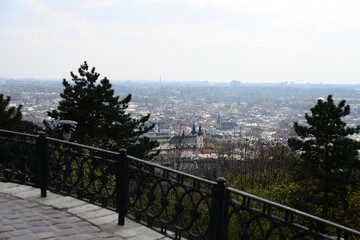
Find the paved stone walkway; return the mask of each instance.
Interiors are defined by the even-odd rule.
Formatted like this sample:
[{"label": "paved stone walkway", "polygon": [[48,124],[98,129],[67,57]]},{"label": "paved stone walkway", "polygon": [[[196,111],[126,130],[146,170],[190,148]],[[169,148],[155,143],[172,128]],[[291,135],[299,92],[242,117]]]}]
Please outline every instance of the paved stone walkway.
[{"label": "paved stone walkway", "polygon": [[69,240],[71,239],[82,240],[95,239],[118,240],[161,240],[170,239],[146,227],[127,219],[124,226],[117,225],[117,213],[70,197],[66,197],[48,192],[47,198],[40,198],[40,190],[32,187],[9,183],[4,183],[0,182],[0,239],[22,240],[45,239]]}]

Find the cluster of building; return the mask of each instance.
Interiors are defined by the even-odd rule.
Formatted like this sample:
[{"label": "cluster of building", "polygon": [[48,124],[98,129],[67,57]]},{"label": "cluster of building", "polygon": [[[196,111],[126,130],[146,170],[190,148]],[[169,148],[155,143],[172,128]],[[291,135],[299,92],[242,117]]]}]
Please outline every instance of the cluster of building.
[{"label": "cluster of building", "polygon": [[[148,86],[140,86],[136,88],[140,97],[131,102],[127,111],[134,117],[141,117],[150,113],[151,117],[149,123],[155,126],[146,136],[158,141],[160,145],[158,150],[167,153],[182,149],[182,155],[193,159],[216,158],[216,151],[207,147],[205,139],[215,139],[221,141],[247,141],[260,144],[280,143],[284,145],[289,137],[296,135],[292,128],[293,122],[297,121],[301,124],[305,124],[304,113],[310,110],[307,104],[301,105],[301,98],[298,105],[286,98],[279,97],[261,100],[255,97],[239,97],[229,96],[238,101],[232,101],[226,98],[226,93],[218,93],[209,90],[209,95],[199,94],[195,91],[191,91],[191,97],[186,96],[186,92],[179,90],[175,87],[165,88],[166,92],[163,96],[146,95],[149,90]],[[39,85],[33,85],[33,89],[27,89],[25,83],[18,85],[18,90],[3,79],[0,85],[1,92],[12,97],[11,106],[24,105],[22,110],[24,118],[41,125],[43,120],[47,118],[47,112],[57,107],[60,100],[59,91],[52,91],[57,87],[47,87],[51,90],[37,91]],[[360,125],[360,97],[351,106],[353,113],[344,120],[350,125]],[[224,100],[212,101],[206,99],[213,94],[218,94]],[[230,85],[238,88],[241,83],[233,80]],[[197,87],[199,91],[207,88]]]},{"label": "cluster of building", "polygon": [[[179,102],[175,101],[172,104],[170,100],[166,105],[157,107],[151,111],[151,119],[150,123],[156,125],[148,135],[150,137],[158,140],[161,145],[173,145],[175,139],[187,137],[189,138],[194,136],[194,128],[196,124],[201,131],[203,136],[209,138],[215,138],[219,140],[234,140],[238,141],[246,139],[251,140],[258,140],[264,143],[273,141],[284,142],[290,136],[294,135],[292,128],[293,121],[302,121],[303,114],[295,113],[287,107],[280,107],[276,110],[272,111],[266,111],[259,107],[253,107],[250,103],[232,104],[196,104],[193,102],[181,102],[182,107],[177,108]],[[136,110],[132,114],[136,115]],[[136,109],[137,105],[132,106]]]},{"label": "cluster of building", "polygon": [[12,107],[22,106],[21,110],[23,115],[23,119],[30,121],[36,124],[41,127],[44,127],[43,121],[48,118],[47,112],[57,108],[58,104],[61,99],[58,93],[54,93],[32,92],[21,92],[16,98],[12,98],[9,106]]}]

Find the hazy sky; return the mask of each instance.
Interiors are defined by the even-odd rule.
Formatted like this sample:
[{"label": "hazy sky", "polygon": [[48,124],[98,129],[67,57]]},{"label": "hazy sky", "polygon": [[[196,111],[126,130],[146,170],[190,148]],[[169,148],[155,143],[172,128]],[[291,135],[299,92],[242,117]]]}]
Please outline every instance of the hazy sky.
[{"label": "hazy sky", "polygon": [[15,78],[69,78],[69,72],[77,70],[78,66],[86,59],[90,66],[94,66],[101,75],[110,79],[155,80],[159,79],[175,81],[226,81],[237,80],[245,82],[278,82],[282,81],[340,83],[360,83],[360,0],[131,0],[0,0],[0,77]]}]

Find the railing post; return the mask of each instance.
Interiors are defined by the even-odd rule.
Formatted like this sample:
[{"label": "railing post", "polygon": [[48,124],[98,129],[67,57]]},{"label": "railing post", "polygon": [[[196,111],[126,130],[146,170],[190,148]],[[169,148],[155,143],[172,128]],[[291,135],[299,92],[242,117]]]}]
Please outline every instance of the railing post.
[{"label": "railing post", "polygon": [[128,164],[127,153],[125,149],[120,149],[119,157],[117,161],[116,181],[117,201],[118,221],[118,225],[124,225],[125,223],[126,210],[127,206],[128,194]]},{"label": "railing post", "polygon": [[39,178],[41,193],[41,197],[45,197],[47,196],[48,176],[49,169],[48,168],[48,158],[47,151],[48,149],[46,136],[45,132],[39,132],[39,135],[37,139],[37,156],[39,167],[40,176]]},{"label": "railing post", "polygon": [[227,217],[228,205],[226,201],[227,199],[226,187],[225,185],[226,181],[225,178],[221,177],[216,180],[217,181],[217,185],[215,185],[213,191],[212,208],[212,212],[211,223],[209,227],[211,228],[211,239],[214,240],[225,240],[228,238],[227,233],[227,225],[226,220],[227,222]]}]

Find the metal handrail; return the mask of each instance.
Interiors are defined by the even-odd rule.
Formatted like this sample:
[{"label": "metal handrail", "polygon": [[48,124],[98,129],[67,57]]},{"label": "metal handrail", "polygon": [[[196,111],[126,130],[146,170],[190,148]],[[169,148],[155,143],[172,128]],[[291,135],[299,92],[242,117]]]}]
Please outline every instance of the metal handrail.
[{"label": "metal handrail", "polygon": [[13,131],[2,129],[0,129],[0,132],[12,134],[20,135],[20,136],[33,137],[35,138],[39,136],[37,135],[36,135],[24,133]]},{"label": "metal handrail", "polygon": [[[297,239],[307,239],[307,237],[318,239],[334,239],[333,235],[337,235],[335,239],[354,239],[360,237],[359,231],[337,224],[272,201],[229,187],[225,187],[225,179],[220,178],[215,182],[141,159],[126,155],[126,149],[116,152],[58,139],[47,137],[43,134],[35,135],[0,129],[0,134],[8,136],[0,138],[2,149],[6,153],[0,153],[0,180],[11,181],[38,186],[41,190],[41,196],[46,197],[46,189],[84,200],[118,212],[119,216],[118,223],[123,226],[125,216],[141,223],[174,239],[186,238],[193,239],[229,239],[230,228],[238,228],[237,238],[242,239],[262,238],[267,239],[270,234],[277,230],[279,239],[287,239],[286,235],[293,231]],[[251,224],[266,224],[256,233],[252,233]],[[322,232],[318,225],[332,228],[330,235]],[[292,216],[291,220],[276,215],[279,211]],[[250,206],[250,200],[259,203],[262,207],[258,208]],[[309,221],[311,226],[305,226],[300,220]],[[237,201],[238,197],[244,198],[242,203]],[[39,164],[29,168],[29,164]],[[30,169],[39,169],[34,172]]]},{"label": "metal handrail", "polygon": [[141,163],[145,164],[149,166],[155,167],[159,169],[165,170],[169,172],[181,175],[185,177],[191,178],[211,185],[215,185],[216,183],[216,182],[203,178],[193,175],[183,172],[161,165],[157,163],[150,162],[145,160],[134,157],[128,155],[127,158],[138,162]]},{"label": "metal handrail", "polygon": [[356,235],[360,236],[360,232],[355,230],[336,223],[326,220],[310,214],[301,211],[281,204],[262,198],[242,191],[229,187],[226,189],[230,192],[238,194],[244,197],[245,197],[270,205],[289,212],[295,213],[299,216],[307,218],[333,227],[350,233]]}]

